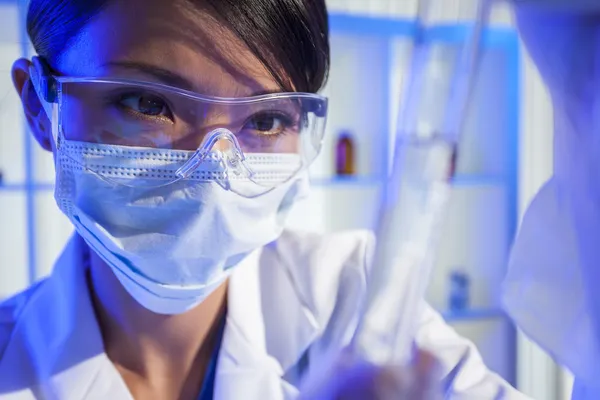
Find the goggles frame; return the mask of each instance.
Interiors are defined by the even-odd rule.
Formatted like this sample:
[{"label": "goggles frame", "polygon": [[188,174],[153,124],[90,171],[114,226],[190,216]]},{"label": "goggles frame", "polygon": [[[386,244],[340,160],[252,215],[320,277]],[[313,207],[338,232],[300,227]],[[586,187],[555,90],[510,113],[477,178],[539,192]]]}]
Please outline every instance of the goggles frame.
[{"label": "goggles frame", "polygon": [[317,116],[323,118],[327,116],[327,98],[318,94],[301,92],[281,92],[249,97],[224,97],[210,96],[179,88],[155,82],[120,78],[92,77],[71,77],[57,76],[52,73],[48,64],[39,55],[32,58],[33,67],[31,73],[36,75],[39,93],[47,103],[56,103],[58,99],[59,83],[82,83],[89,82],[142,85],[160,90],[171,91],[178,95],[192,99],[214,104],[250,104],[267,100],[284,98],[309,99],[314,101],[308,103],[315,106],[311,109],[305,111],[314,113]]}]

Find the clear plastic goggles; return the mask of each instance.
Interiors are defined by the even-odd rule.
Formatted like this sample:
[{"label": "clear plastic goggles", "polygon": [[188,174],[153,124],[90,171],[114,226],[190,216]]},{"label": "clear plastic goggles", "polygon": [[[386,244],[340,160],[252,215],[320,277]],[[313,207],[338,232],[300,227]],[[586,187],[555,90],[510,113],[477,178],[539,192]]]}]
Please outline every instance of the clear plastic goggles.
[{"label": "clear plastic goggles", "polygon": [[[249,181],[264,187],[273,187],[288,180],[310,164],[321,150],[327,111],[327,98],[307,93],[280,93],[244,98],[222,98],[206,96],[161,84],[120,79],[53,77],[40,59],[34,58],[32,80],[54,125],[53,132],[57,150],[85,168],[107,179],[134,186],[161,186],[183,179],[218,179],[221,183],[232,180]],[[120,175],[106,166],[118,164],[118,158],[129,159],[137,156],[135,166]]]}]

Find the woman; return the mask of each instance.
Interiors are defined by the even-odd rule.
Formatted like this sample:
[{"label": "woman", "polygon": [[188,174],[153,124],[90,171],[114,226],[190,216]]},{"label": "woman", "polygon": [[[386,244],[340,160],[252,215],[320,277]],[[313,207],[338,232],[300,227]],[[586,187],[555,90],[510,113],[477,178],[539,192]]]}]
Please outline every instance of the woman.
[{"label": "woman", "polygon": [[[5,303],[0,312],[0,398],[198,398],[238,399],[242,398],[275,399],[297,397],[300,381],[350,342],[365,289],[372,239],[364,232],[322,236],[283,232],[284,219],[291,205],[307,191],[307,167],[319,152],[327,106],[325,99],[314,94],[323,86],[330,65],[326,9],[323,0],[175,0],[88,1],[32,0],[27,17],[28,31],[39,57],[14,62],[13,77],[29,123],[39,144],[55,155],[57,204],[73,223],[77,233],[57,263],[51,277]],[[456,335],[431,308],[424,305],[417,344],[440,359],[449,392],[476,398],[494,398],[500,392],[520,396],[497,376],[487,371],[473,346]],[[354,386],[354,369],[338,366],[350,378],[328,379],[308,392],[334,397]],[[357,374],[371,387],[373,373]]]}]

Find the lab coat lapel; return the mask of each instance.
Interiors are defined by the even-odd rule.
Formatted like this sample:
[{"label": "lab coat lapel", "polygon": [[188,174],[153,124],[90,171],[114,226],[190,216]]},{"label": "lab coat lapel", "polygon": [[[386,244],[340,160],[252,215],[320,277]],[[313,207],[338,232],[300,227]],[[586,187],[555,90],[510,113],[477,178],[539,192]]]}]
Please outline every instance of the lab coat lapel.
[{"label": "lab coat lapel", "polygon": [[312,311],[303,303],[295,282],[283,262],[279,259],[274,244],[250,255],[234,272],[229,281],[228,314],[216,375],[215,398],[221,400],[238,399],[242,398],[279,400],[295,398],[299,390],[291,383],[286,381],[285,375],[298,361],[308,347],[315,339],[320,329]]},{"label": "lab coat lapel", "polygon": [[83,242],[78,236],[74,236],[56,264],[52,275],[36,289],[19,317],[17,325],[0,364],[0,374],[1,378],[0,395],[7,392],[15,392],[15,399],[43,398],[67,400],[79,400],[91,397],[96,398],[131,399],[127,388],[105,353],[101,336],[89,296],[83,261]]},{"label": "lab coat lapel", "polygon": [[[56,398],[68,400],[92,398],[132,399],[122,379],[104,352],[102,340],[91,303],[83,265],[83,242],[75,235],[57,263],[53,273],[34,293],[22,312],[0,364],[0,397],[9,392],[16,392],[15,396],[1,398],[11,399]],[[302,299],[297,278],[290,273],[289,262],[281,259],[274,244],[250,255],[233,273],[230,280],[228,300],[228,314],[217,367],[214,398],[221,400],[254,399],[282,400],[295,398],[298,392],[294,382],[286,382],[286,374],[298,361],[319,333],[320,329],[313,312]]]}]

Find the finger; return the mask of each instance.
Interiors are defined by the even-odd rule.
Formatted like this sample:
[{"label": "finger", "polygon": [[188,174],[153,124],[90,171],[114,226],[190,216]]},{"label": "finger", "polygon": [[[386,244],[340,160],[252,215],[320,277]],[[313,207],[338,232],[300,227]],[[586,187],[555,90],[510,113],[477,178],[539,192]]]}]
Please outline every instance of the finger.
[{"label": "finger", "polygon": [[430,353],[426,351],[420,350],[416,355],[414,364],[417,376],[428,376],[436,372],[438,366],[438,362],[436,358]]},{"label": "finger", "polygon": [[411,368],[401,367],[382,367],[375,378],[375,384],[377,391],[378,399],[386,399],[390,398],[403,399],[407,398],[409,388],[414,385],[414,372]]},{"label": "finger", "polygon": [[382,369],[378,378],[379,395],[381,399],[412,399],[416,400],[441,398],[441,381],[440,366],[437,360],[431,353],[421,350],[417,350],[412,365],[405,367],[386,367]]},{"label": "finger", "polygon": [[424,351],[420,351],[416,356],[414,369],[415,373],[415,380],[413,390],[413,394],[416,399],[432,399],[441,397],[442,390],[441,381],[441,368],[437,359],[431,353]]}]

